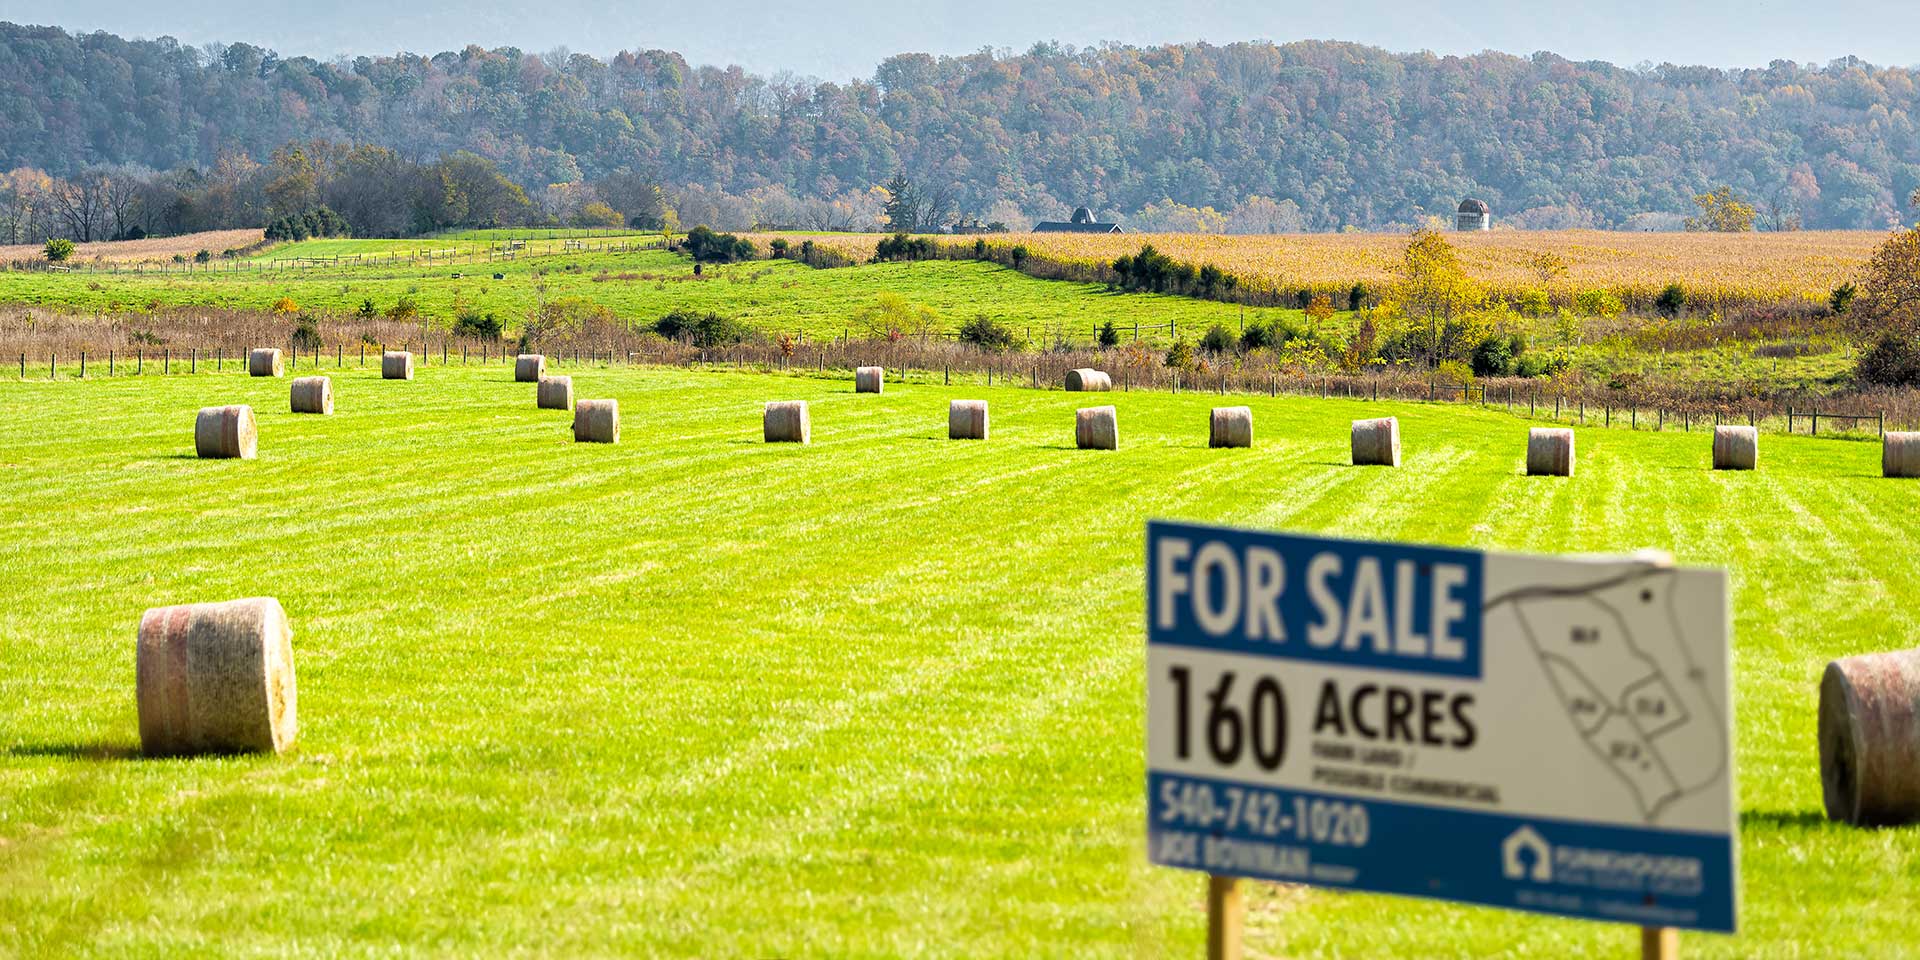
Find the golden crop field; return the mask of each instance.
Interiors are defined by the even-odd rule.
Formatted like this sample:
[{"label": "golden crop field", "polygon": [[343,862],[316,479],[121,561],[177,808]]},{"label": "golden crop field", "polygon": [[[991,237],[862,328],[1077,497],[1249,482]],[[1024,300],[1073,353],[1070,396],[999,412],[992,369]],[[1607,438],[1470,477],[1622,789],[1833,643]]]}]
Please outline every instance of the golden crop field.
[{"label": "golden crop field", "polygon": [[[176,255],[191,257],[201,250],[207,250],[217,257],[226,249],[247,249],[263,242],[263,229],[239,229],[206,232],[128,241],[106,241],[78,244],[71,258],[73,262],[103,261],[120,263],[169,261]],[[40,259],[44,253],[44,246],[36,244],[0,246],[0,262]]]},{"label": "golden crop field", "polygon": [[[1852,279],[1887,234],[1873,231],[1811,231],[1780,233],[1640,233],[1585,231],[1502,231],[1446,234],[1470,275],[1497,292],[1542,287],[1562,295],[1586,289],[1606,289],[1631,297],[1648,297],[1671,282],[1683,283],[1695,298],[1749,301],[1825,300],[1833,288]],[[996,246],[1017,244],[1056,260],[1087,263],[1107,262],[1150,244],[1174,259],[1199,265],[1211,264],[1246,280],[1279,289],[1365,283],[1377,288],[1391,281],[1408,239],[1403,233],[1348,233],[1266,236],[1186,234],[1010,234],[985,237]],[[871,258],[878,237],[871,235],[789,236],[796,245],[804,239],[860,259]],[[1564,265],[1566,272],[1545,278],[1533,263],[1543,253],[1553,253]]]}]

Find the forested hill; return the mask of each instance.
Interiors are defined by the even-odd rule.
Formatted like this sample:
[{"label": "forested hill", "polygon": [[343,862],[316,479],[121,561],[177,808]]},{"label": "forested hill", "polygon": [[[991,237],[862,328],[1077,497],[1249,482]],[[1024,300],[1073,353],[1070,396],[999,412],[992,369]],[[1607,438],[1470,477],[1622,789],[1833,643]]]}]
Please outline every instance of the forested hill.
[{"label": "forested hill", "polygon": [[736,70],[692,66],[670,51],[624,52],[606,61],[575,54],[558,63],[510,48],[324,62],[279,56],[245,44],[208,48],[0,24],[0,165],[65,174],[94,163],[211,169],[223,150],[264,158],[290,140],[382,143],[416,160],[471,149],[530,187],[631,169],[672,185],[740,193],[777,185],[800,197],[864,192],[902,169],[919,182],[955,185],[960,213],[1054,216],[1079,203],[1123,215],[1165,199],[1227,210],[1254,196],[1296,203],[1310,229],[1383,226],[1451,212],[1464,195],[1489,199],[1500,219],[1532,226],[1636,226],[1635,214],[1690,211],[1690,196],[1725,182],[1754,201],[1768,219],[1821,227],[1886,227],[1920,182],[1915,71],[1843,62],[1816,68],[1785,63],[1744,71],[1665,66],[1641,71],[1544,55],[1443,57],[1324,42],[1077,50],[1041,45],[1020,56],[894,56],[868,81],[844,84],[765,79]]}]

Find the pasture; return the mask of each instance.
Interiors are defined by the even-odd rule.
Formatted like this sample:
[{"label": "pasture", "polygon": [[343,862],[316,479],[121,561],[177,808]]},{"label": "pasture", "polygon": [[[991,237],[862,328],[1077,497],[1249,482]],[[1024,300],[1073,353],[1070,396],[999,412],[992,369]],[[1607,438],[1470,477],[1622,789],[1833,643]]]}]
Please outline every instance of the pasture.
[{"label": "pasture", "polygon": [[[1799,957],[1819,946],[1874,956],[1914,955],[1916,829],[1853,831],[1823,821],[1814,740],[1816,681],[1830,657],[1912,645],[1908,599],[1920,592],[1914,482],[1881,479],[1877,443],[1767,435],[1758,473],[1711,474],[1704,434],[1582,428],[1574,479],[1521,476],[1527,421],[1488,409],[1336,400],[1118,393],[1119,450],[1072,450],[1074,394],[893,378],[882,396],[855,395],[851,378],[566,365],[579,398],[616,397],[626,418],[619,446],[571,443],[566,413],[539,410],[509,366],[425,366],[413,382],[379,381],[377,369],[335,371],[336,416],[288,414],[287,381],[230,374],[0,383],[0,570],[0,953],[23,956],[206,953],[304,956],[501,955],[1153,956],[1196,953],[1204,932],[1200,877],[1146,866],[1143,846],[1143,523],[1153,517],[1550,553],[1670,549],[1681,563],[1727,566],[1733,579],[1743,933],[1684,938],[1687,957]],[[140,759],[133,694],[133,630],[146,606],[259,595],[277,595],[292,618],[303,730],[294,752],[279,758]],[[1248,923],[1252,950],[1278,956],[1628,955],[1635,930],[1398,899],[1256,887]],[[252,403],[261,427],[258,461],[193,460],[193,412],[220,403]],[[1398,415],[1407,449],[1400,470],[1347,466],[1349,420]],[[813,403],[812,446],[761,444],[760,404],[786,398]],[[1253,408],[1252,449],[1208,450],[1208,409],[1224,402]],[[992,440],[946,441],[948,400],[989,400]],[[416,279],[316,279],[295,297]]]}]

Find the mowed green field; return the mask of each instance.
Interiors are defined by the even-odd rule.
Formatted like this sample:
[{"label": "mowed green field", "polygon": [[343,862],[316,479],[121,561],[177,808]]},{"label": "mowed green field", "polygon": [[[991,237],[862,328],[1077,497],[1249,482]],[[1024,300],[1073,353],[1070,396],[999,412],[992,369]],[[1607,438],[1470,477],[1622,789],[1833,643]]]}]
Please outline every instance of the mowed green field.
[{"label": "mowed green field", "polygon": [[[1112,320],[1130,340],[1134,323],[1147,328],[1141,335],[1166,343],[1170,320],[1187,339],[1196,339],[1216,322],[1237,330],[1240,323],[1300,315],[1300,311],[1252,308],[1175,296],[1110,292],[1102,285],[1041,280],[989,263],[962,261],[874,264],[820,271],[792,261],[758,261],[706,267],[697,278],[690,258],[658,250],[531,257],[496,263],[382,264],[233,273],[97,275],[0,272],[0,303],[135,314],[157,307],[210,307],[267,310],[285,296],[304,311],[348,316],[369,299],[382,312],[409,296],[429,326],[444,333],[459,312],[494,313],[513,331],[544,302],[577,299],[606,307],[621,319],[644,327],[676,308],[739,317],[771,336],[802,332],[816,338],[885,334],[885,329],[868,330],[858,317],[885,293],[933,311],[935,332],[950,332],[979,315],[1003,321],[1044,349],[1050,329],[1087,344],[1098,325]],[[380,255],[387,246],[398,252],[455,246],[466,241],[320,240],[276,248],[262,257]]]},{"label": "mowed green field", "polygon": [[[1521,476],[1526,422],[1489,409],[1255,397],[1256,448],[1206,449],[1207,395],[1119,393],[1121,451],[1072,450],[1072,411],[1089,398],[1020,388],[891,383],[883,397],[853,395],[851,379],[626,368],[573,368],[579,397],[617,397],[626,421],[620,446],[571,444],[567,414],[540,410],[507,368],[425,366],[410,384],[352,368],[336,375],[336,417],[287,414],[287,381],[213,375],[0,384],[0,954],[24,956],[276,955],[1073,956],[1195,955],[1204,935],[1200,876],[1147,866],[1143,837],[1143,524],[1155,517],[1553,553],[1658,547],[1733,571],[1743,898],[1740,936],[1686,935],[1687,957],[1918,955],[1920,831],[1842,829],[1821,817],[1814,734],[1815,682],[1832,656],[1912,645],[1920,484],[1879,479],[1875,443],[1767,435],[1757,474],[1709,473],[1707,435],[1582,429],[1576,478]],[[292,616],[302,734],[282,758],[140,759],[132,647],[146,606],[275,595]],[[1257,886],[1248,937],[1256,954],[1289,957],[1628,956],[1636,931],[1478,908]],[[191,457],[196,408],[250,402],[260,417],[260,460],[215,462]],[[1348,421],[1385,412],[1402,417],[1407,461],[1399,471],[1346,466]],[[812,400],[815,443],[805,447],[759,443],[761,402]],[[993,440],[946,441],[945,404],[958,396],[992,402]]]}]

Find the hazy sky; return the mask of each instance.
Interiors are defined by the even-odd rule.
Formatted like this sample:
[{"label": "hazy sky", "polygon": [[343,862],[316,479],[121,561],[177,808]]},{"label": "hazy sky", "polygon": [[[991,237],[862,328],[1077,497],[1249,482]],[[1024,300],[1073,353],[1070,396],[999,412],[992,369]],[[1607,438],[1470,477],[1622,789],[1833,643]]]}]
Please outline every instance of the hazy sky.
[{"label": "hazy sky", "polygon": [[1282,0],[1179,3],[1168,0],[945,0],[917,5],[871,0],[640,3],[617,0],[550,0],[497,3],[441,0],[353,0],[233,3],[71,0],[56,4],[0,0],[0,19],[146,38],[171,35],[186,43],[246,41],[290,55],[429,53],[475,43],[544,52],[557,46],[602,56],[623,49],[662,48],[680,51],[695,63],[738,64],[763,74],[784,71],[830,79],[870,76],[878,61],[896,52],[967,53],[984,47],[1025,49],[1041,39],[1086,46],[1106,40],[1140,44],[1191,41],[1333,39],[1359,41],[1396,50],[1463,54],[1493,49],[1522,55],[1545,49],[1576,60],[1601,59],[1629,66],[1644,60],[1760,67],[1777,58],[1819,63],[1850,54],[1881,64],[1920,64],[1920,0],[1751,0],[1747,2],[1474,0]]}]

